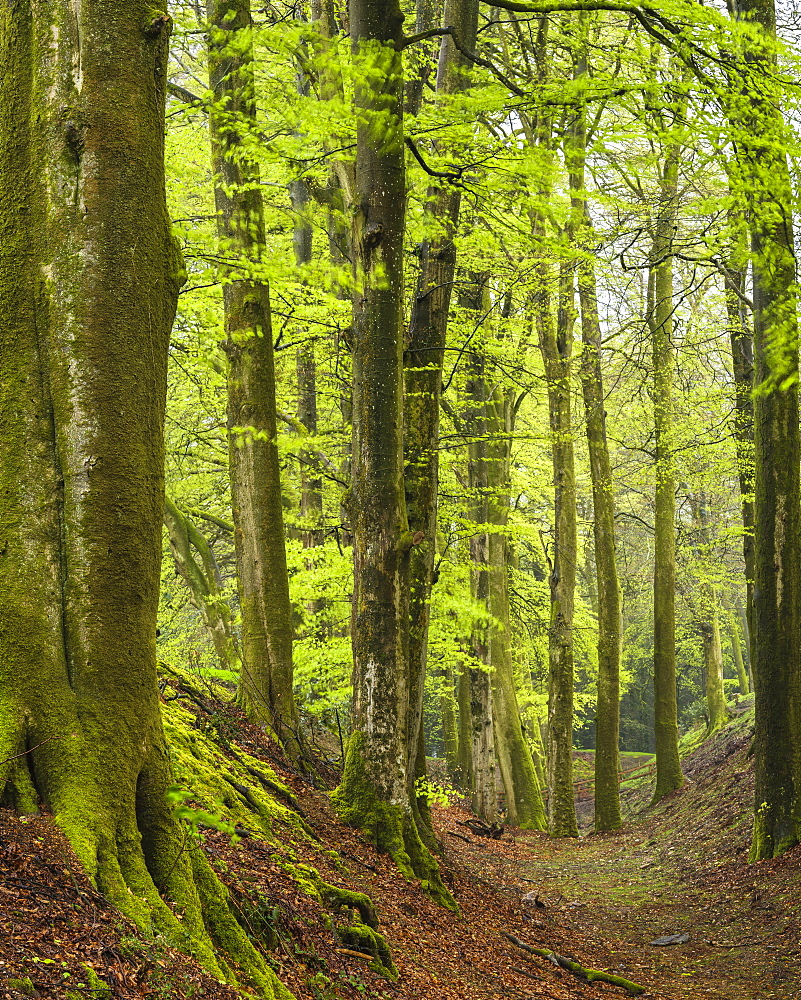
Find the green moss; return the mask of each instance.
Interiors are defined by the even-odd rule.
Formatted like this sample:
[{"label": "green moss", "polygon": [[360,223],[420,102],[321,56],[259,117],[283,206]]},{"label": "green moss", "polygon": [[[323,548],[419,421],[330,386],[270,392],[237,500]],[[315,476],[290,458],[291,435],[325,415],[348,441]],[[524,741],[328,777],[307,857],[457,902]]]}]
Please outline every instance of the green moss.
[{"label": "green moss", "polygon": [[438,903],[454,911],[459,908],[441,880],[437,863],[420,838],[411,810],[380,800],[367,777],[368,770],[365,763],[363,750],[364,734],[356,731],[349,740],[342,782],[332,795],[335,810],[342,821],[363,831],[369,840],[381,851],[390,855],[403,875],[410,880],[419,879],[422,890]]},{"label": "green moss", "polygon": [[16,991],[24,996],[32,997],[39,996],[30,977],[16,978],[11,977],[7,981],[7,985],[8,989]]},{"label": "green moss", "polygon": [[300,836],[308,836],[308,828],[298,813],[275,799],[267,786],[271,785],[290,802],[294,800],[291,790],[284,785],[266,763],[242,751],[237,751],[236,759],[226,754],[207,737],[195,728],[195,715],[172,701],[164,709],[164,727],[176,782],[188,790],[193,800],[205,809],[234,826],[239,825],[261,836],[270,843],[279,844],[279,839],[272,828],[275,822],[292,827]]},{"label": "green moss", "polygon": [[370,964],[373,970],[382,974],[393,981],[397,981],[398,975],[397,970],[393,963],[390,951],[383,936],[371,927],[359,923],[338,928],[337,932],[344,947],[373,956],[373,960]]},{"label": "green moss", "polygon": [[17,814],[24,815],[39,814],[39,802],[38,795],[32,781],[28,768],[24,763],[14,762],[9,772],[5,788],[3,792],[1,801],[11,806]]},{"label": "green moss", "polygon": [[192,862],[194,879],[203,900],[203,918],[210,937],[217,947],[223,951],[237,967],[238,973],[236,978],[241,981],[249,982],[258,989],[265,1000],[294,1000],[293,994],[286,988],[253,945],[231,911],[228,895],[215,875],[203,853],[199,849],[192,852]]},{"label": "green moss", "polygon": [[86,981],[86,988],[80,991],[68,991],[65,996],[65,1000],[85,1000],[87,993],[87,989],[96,1000],[111,1000],[113,995],[111,987],[99,977],[92,967],[82,962],[83,975]]}]

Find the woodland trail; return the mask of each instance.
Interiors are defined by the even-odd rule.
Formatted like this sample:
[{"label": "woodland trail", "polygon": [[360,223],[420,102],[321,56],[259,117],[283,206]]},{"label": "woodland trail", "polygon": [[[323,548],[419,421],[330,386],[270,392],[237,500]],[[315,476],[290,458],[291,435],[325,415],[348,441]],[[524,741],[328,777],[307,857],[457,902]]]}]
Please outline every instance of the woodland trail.
[{"label": "woodland trail", "polygon": [[[794,1000],[801,997],[801,847],[788,852],[778,860],[747,865],[754,783],[750,765],[751,721],[744,716],[712,739],[691,747],[683,762],[686,786],[651,809],[649,780],[627,781],[623,806],[627,822],[620,832],[553,841],[545,834],[507,830],[499,841],[475,837],[464,824],[471,814],[455,804],[432,810],[444,850],[442,872],[460,907],[455,914],[427,899],[417,883],[403,879],[392,861],[335,818],[326,791],[311,788],[290,772],[282,772],[302,804],[312,835],[300,836],[279,822],[273,842],[246,835],[237,845],[221,832],[208,831],[203,849],[227,883],[246,927],[270,940],[270,961],[298,1000],[599,1000],[628,995],[620,986],[583,982],[546,960],[518,949],[506,935],[638,983],[656,1000]],[[108,984],[114,1000],[235,1000],[243,994],[221,985],[157,937],[143,937],[92,889],[64,840],[47,816],[21,817],[0,808],[0,999],[20,1000],[10,976],[29,976],[42,1000],[65,1000],[67,984],[84,985],[87,964]],[[353,915],[346,906],[331,913],[302,889],[296,877],[309,864],[328,882],[371,895],[399,975],[397,981],[388,980],[341,940]],[[280,770],[280,761],[262,733],[239,720],[237,744]],[[689,935],[685,942],[658,948],[650,942],[676,932]]]},{"label": "woodland trail", "polygon": [[[523,894],[525,934],[516,935],[535,946],[552,948],[590,968],[606,969],[647,987],[646,996],[677,1000],[756,1000],[801,998],[801,847],[774,861],[747,865],[753,783],[747,757],[749,741],[746,727],[735,727],[703,746],[685,761],[686,787],[617,832],[555,842],[540,834],[521,834],[510,846],[487,843],[459,844],[460,864],[507,893]],[[653,940],[675,934],[688,935],[686,942],[654,947]],[[642,807],[651,791],[646,787],[635,791]],[[624,995],[622,990],[604,986],[603,995]],[[545,960],[528,958],[521,953],[521,960],[546,966]]]}]

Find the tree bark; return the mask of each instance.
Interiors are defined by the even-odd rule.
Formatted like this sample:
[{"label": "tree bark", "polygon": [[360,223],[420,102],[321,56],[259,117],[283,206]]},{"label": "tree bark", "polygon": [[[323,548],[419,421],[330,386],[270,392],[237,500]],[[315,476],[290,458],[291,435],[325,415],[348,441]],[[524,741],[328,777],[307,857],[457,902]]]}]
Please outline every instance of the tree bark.
[{"label": "tree bark", "polygon": [[183,270],[166,211],[163,155],[164,99],[171,18],[139,0],[30,3],[25,0],[8,0],[0,5],[0,213],[4,223],[0,252],[0,361],[4,375],[0,388],[0,591],[4,607],[0,649],[0,780],[4,801],[34,809],[39,796],[51,811],[98,890],[141,927],[193,952],[212,972],[224,974],[211,949],[216,939],[262,987],[263,996],[287,995],[228,911],[222,890],[201,851],[186,848],[165,796],[173,780],[159,707],[155,640],[164,502],[163,441],[168,342]]},{"label": "tree bark", "polygon": [[342,819],[361,828],[379,848],[391,854],[405,875],[420,877],[427,891],[447,905],[454,905],[439,877],[437,865],[419,837],[409,796],[409,760],[415,746],[409,733],[408,622],[408,580],[410,551],[414,541],[408,527],[402,477],[402,419],[403,381],[402,348],[403,244],[406,199],[402,108],[403,76],[400,46],[403,16],[397,0],[380,6],[365,0],[350,0],[350,24],[355,74],[355,107],[357,135],[353,237],[355,291],[353,301],[353,470],[350,506],[354,536],[353,731],[349,741],[342,781],[334,797]]},{"label": "tree bark", "polygon": [[751,690],[742,652],[742,646],[738,621],[733,611],[729,608],[727,613],[728,619],[728,628],[732,649],[732,653],[740,691],[743,696],[749,695]]},{"label": "tree bark", "polygon": [[549,632],[549,686],[547,755],[549,795],[549,828],[552,836],[578,836],[572,776],[574,659],[573,654],[573,619],[577,548],[575,468],[571,411],[571,385],[572,328],[574,320],[573,289],[568,292],[562,283],[558,318],[555,323],[551,312],[548,285],[551,278],[549,265],[543,263],[539,269],[540,288],[537,306],[537,322],[548,393],[554,492],[554,533],[549,582],[551,595],[551,612]]},{"label": "tree bark", "polygon": [[[417,761],[425,764],[425,753],[418,750],[426,670],[431,591],[436,553],[440,398],[445,341],[456,260],[454,239],[459,217],[461,193],[457,187],[431,186],[425,208],[429,225],[440,227],[440,233],[420,247],[420,271],[412,307],[404,359],[404,477],[409,530],[421,540],[411,551],[409,610],[409,730]],[[437,77],[437,95],[441,99],[465,89],[469,82],[468,65],[448,35],[442,39]],[[454,25],[468,48],[474,48],[478,19],[478,0],[446,0],[445,23]],[[418,801],[420,823],[431,826],[425,801]],[[410,761],[409,777],[412,784],[418,776]],[[429,0],[420,0],[423,8]]]},{"label": "tree bark", "polygon": [[732,356],[735,404],[734,431],[740,489],[743,530],[743,553],[746,581],[746,615],[749,623],[753,616],[754,558],[754,409],[753,398],[754,376],[753,336],[750,320],[744,300],[747,280],[747,234],[741,221],[730,212],[730,224],[734,233],[725,272],[725,289],[727,316]]},{"label": "tree bark", "polygon": [[488,523],[493,527],[489,536],[489,576],[490,652],[495,756],[505,791],[507,825],[528,829],[545,830],[547,822],[540,784],[531,750],[523,734],[515,685],[511,638],[509,591],[509,572],[510,556],[507,532],[509,511],[511,449],[514,436],[517,394],[496,386],[485,403],[488,444]]},{"label": "tree bark", "polygon": [[[464,426],[468,439],[468,485],[470,500],[468,518],[474,525],[470,539],[471,575],[471,595],[477,608],[488,614],[490,591],[490,534],[487,529],[489,520],[489,470],[486,386],[483,353],[471,350],[467,362]],[[469,667],[471,769],[472,773],[471,806],[475,814],[490,824],[497,819],[497,796],[495,774],[493,721],[494,709],[492,695],[489,623],[481,619],[474,627],[471,639],[473,658],[479,665]],[[476,310],[480,309],[486,276],[475,274],[472,299],[465,298],[463,302]]]},{"label": "tree bark", "polygon": [[657,801],[681,786],[684,781],[679,758],[678,742],[675,643],[675,481],[673,451],[673,414],[672,391],[674,360],[673,333],[673,242],[678,216],[677,194],[680,147],[677,140],[669,138],[660,170],[659,199],[653,223],[651,258],[648,280],[648,323],[652,337],[654,422],[656,446],[655,478],[654,603],[654,715],[656,764],[656,782],[653,800]]},{"label": "tree bark", "polygon": [[754,314],[755,394],[754,400],[755,458],[755,528],[753,630],[755,705],[755,817],[751,860],[774,857],[798,842],[801,835],[801,750],[798,739],[801,704],[801,645],[799,638],[801,587],[801,513],[799,474],[801,447],[799,440],[797,288],[792,216],[793,195],[786,154],[786,130],[774,88],[776,16],[773,0],[740,0],[734,8],[738,17],[751,24],[740,37],[741,53],[738,87],[733,89],[729,117],[737,138],[738,169],[750,228]]},{"label": "tree bark", "polygon": [[692,602],[696,618],[696,625],[703,644],[705,683],[709,734],[727,723],[726,705],[723,680],[723,659],[720,635],[719,616],[719,599],[717,589],[711,577],[710,555],[712,544],[708,510],[705,496],[701,493],[689,498],[696,540],[695,547],[700,566]]},{"label": "tree bark", "polygon": [[[593,526],[598,626],[598,670],[596,720],[595,785],[595,831],[613,830],[621,826],[619,791],[620,664],[621,652],[621,597],[616,561],[613,480],[606,431],[606,415],[601,356],[601,327],[598,311],[595,269],[591,257],[592,224],[587,207],[585,171],[586,151],[586,107],[581,106],[566,143],[565,154],[569,176],[572,222],[568,236],[581,235],[583,256],[578,263],[578,286],[583,347],[580,368],[593,496]],[[587,75],[586,30],[582,23],[581,50],[575,65],[574,76],[579,79]]]},{"label": "tree bark", "polygon": [[276,444],[276,399],[269,291],[265,279],[251,273],[265,253],[264,221],[258,167],[248,158],[241,134],[254,125],[256,116],[252,49],[246,40],[251,27],[250,0],[209,0],[209,75],[214,97],[209,113],[219,243],[222,255],[239,263],[227,266],[223,291],[228,372],[228,421],[230,476],[242,631],[242,670],[237,700],[250,717],[271,727],[278,739],[296,756],[300,751],[297,710],[293,696],[292,619],[288,583],[278,454]]}]

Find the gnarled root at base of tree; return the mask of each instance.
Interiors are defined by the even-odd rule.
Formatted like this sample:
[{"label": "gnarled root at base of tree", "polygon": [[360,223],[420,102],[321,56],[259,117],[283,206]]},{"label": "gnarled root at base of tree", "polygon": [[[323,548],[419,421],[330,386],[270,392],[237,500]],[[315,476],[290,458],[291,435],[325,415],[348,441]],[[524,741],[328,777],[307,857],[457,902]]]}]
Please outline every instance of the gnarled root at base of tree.
[{"label": "gnarled root at base of tree", "polygon": [[605,982],[626,989],[631,996],[639,996],[645,992],[645,987],[628,980],[623,977],[602,971],[585,968],[579,963],[558,954],[550,949],[537,948],[527,944],[516,937],[504,931],[503,935],[513,944],[525,952],[545,958],[584,982]]}]

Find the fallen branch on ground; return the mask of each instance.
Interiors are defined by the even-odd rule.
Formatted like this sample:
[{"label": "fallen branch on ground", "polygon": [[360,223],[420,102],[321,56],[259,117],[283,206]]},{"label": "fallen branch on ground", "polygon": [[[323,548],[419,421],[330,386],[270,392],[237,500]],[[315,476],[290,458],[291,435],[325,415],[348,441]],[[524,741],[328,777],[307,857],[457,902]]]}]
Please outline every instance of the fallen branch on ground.
[{"label": "fallen branch on ground", "polygon": [[623,977],[597,970],[587,969],[579,963],[560,955],[549,949],[542,949],[531,946],[512,935],[504,931],[503,935],[513,944],[525,952],[545,958],[582,981],[589,982],[604,982],[624,988],[633,996],[639,996],[645,992],[645,987],[632,982]]},{"label": "fallen branch on ground", "polygon": [[473,834],[480,837],[484,837],[492,839],[500,839],[504,832],[504,827],[495,823],[488,824],[477,818],[472,818],[466,821],[458,821],[460,825],[465,826],[470,829]]},{"label": "fallen branch on ground", "polygon": [[472,844],[472,839],[464,835],[451,831],[445,831],[450,836],[459,839],[467,843]]}]

